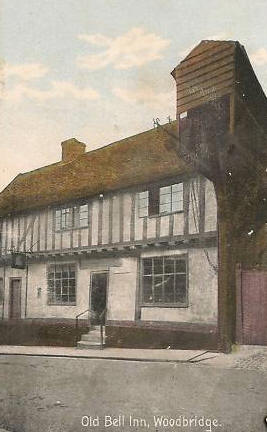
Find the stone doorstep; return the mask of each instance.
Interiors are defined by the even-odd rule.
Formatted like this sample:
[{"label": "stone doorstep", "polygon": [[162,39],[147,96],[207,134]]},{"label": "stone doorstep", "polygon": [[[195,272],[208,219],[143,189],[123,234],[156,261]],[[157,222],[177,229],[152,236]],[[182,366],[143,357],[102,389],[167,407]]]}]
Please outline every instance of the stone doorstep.
[{"label": "stone doorstep", "polygon": [[77,347],[78,349],[82,349],[97,350],[102,349],[104,348],[104,344],[101,348],[101,343],[98,341],[85,341],[83,340],[77,343]]},{"label": "stone doorstep", "polygon": [[82,335],[80,341],[85,341],[89,342],[90,341],[95,342],[99,342],[100,340],[100,335],[97,333],[87,333]]}]

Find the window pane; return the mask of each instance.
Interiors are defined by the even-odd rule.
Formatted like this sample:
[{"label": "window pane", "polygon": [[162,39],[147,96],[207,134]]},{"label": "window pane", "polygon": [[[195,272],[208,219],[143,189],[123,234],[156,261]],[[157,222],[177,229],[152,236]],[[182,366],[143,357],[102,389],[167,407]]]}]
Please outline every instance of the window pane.
[{"label": "window pane", "polygon": [[172,275],[168,276],[165,276],[164,280],[165,282],[164,286],[165,294],[164,302],[169,303],[174,303],[175,299],[174,294],[174,276]]},{"label": "window pane", "polygon": [[150,259],[144,259],[143,262],[143,274],[146,275],[151,275],[152,273],[152,259],[148,258]]},{"label": "window pane", "polygon": [[75,279],[69,279],[69,286],[71,287],[75,287]]},{"label": "window pane", "polygon": [[145,192],[140,192],[138,196],[138,203],[139,213],[139,217],[143,217],[148,216],[148,191],[143,191]]},{"label": "window pane", "polygon": [[172,185],[172,192],[174,193],[179,191],[183,191],[183,183],[180,183]]},{"label": "window pane", "polygon": [[60,301],[61,297],[61,288],[56,288],[55,293],[56,295],[56,299]]},{"label": "window pane", "polygon": [[163,296],[163,276],[156,276],[154,282],[154,300],[156,304],[158,302],[161,303],[164,301]]},{"label": "window pane", "polygon": [[143,191],[145,192],[140,192],[139,195],[139,199],[147,199],[148,197],[148,191]]},{"label": "window pane", "polygon": [[55,219],[56,217],[55,222],[55,228],[56,230],[60,230],[61,228],[61,210],[56,210]]},{"label": "window pane", "polygon": [[64,208],[66,209],[62,209],[62,220],[61,224],[63,229],[65,229],[73,227],[73,209],[71,208]]},{"label": "window pane", "polygon": [[152,285],[152,276],[145,276],[143,280],[143,299],[144,303],[151,303],[153,302]]},{"label": "window pane", "polygon": [[154,258],[154,274],[163,274],[163,258]]},{"label": "window pane", "polygon": [[86,203],[85,205],[81,205],[80,208],[80,214],[83,213],[87,213],[88,211],[88,206]]},{"label": "window pane", "polygon": [[171,203],[171,194],[166,194],[164,195],[160,195],[160,205]]},{"label": "window pane", "polygon": [[48,280],[48,287],[52,289],[52,287],[53,289],[55,285],[54,280],[53,278],[52,280]]},{"label": "window pane", "polygon": [[185,273],[186,271],[186,264],[185,260],[177,259],[176,262],[176,273]]},{"label": "window pane", "polygon": [[171,186],[167,186],[165,187],[161,187],[160,190],[160,196],[163,194],[171,194]]},{"label": "window pane", "polygon": [[172,209],[173,213],[175,211],[179,211],[183,210],[183,201],[174,201],[176,202],[172,202]]},{"label": "window pane", "polygon": [[69,291],[69,295],[71,296],[75,296],[75,287],[74,286],[70,286]]},{"label": "window pane", "polygon": [[68,295],[69,291],[68,290],[68,286],[64,286],[64,284],[62,290],[62,295]]},{"label": "window pane", "polygon": [[142,208],[147,207],[148,203],[148,199],[146,198],[144,199],[140,199],[139,202],[139,208]]},{"label": "window pane", "polygon": [[69,282],[68,279],[62,279],[62,287],[68,287],[69,286]]},{"label": "window pane", "polygon": [[79,211],[79,226],[83,227],[88,225],[88,206],[87,204],[85,205],[80,206]]},{"label": "window pane", "polygon": [[168,214],[171,210],[171,203],[167,204],[160,205],[160,213],[164,213],[168,212]]},{"label": "window pane", "polygon": [[140,208],[139,211],[139,217],[143,217],[148,216],[148,207],[143,207],[145,208]]},{"label": "window pane", "polygon": [[165,258],[164,259],[164,273],[167,274],[165,273],[170,273],[174,274],[175,270],[174,269],[175,258],[169,257]]},{"label": "window pane", "polygon": [[179,274],[181,275],[175,275],[175,296],[176,302],[186,303],[186,275]]},{"label": "window pane", "polygon": [[175,201],[183,201],[183,193],[181,192],[182,193],[178,192],[176,192],[172,194],[172,199],[173,203]]},{"label": "window pane", "polygon": [[84,227],[88,226],[88,218],[84,219],[80,219],[80,227]]}]

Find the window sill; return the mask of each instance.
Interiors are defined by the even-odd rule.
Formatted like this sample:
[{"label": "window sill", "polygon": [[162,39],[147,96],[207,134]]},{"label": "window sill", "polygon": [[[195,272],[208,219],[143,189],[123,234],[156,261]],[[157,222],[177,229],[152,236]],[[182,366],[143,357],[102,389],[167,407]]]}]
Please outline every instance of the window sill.
[{"label": "window sill", "polygon": [[77,306],[77,304],[75,303],[47,303],[48,306]]},{"label": "window sill", "polygon": [[167,303],[149,304],[151,303],[144,303],[140,305],[140,307],[145,308],[188,308],[189,306],[189,304],[187,303]]},{"label": "window sill", "polygon": [[173,215],[175,214],[179,214],[184,212],[184,210],[180,210],[173,212],[169,212],[152,215],[146,216],[139,216],[140,219],[145,218],[151,219],[155,218],[159,218],[165,216]]},{"label": "window sill", "polygon": [[56,230],[53,232],[57,233],[61,233],[73,231],[84,229],[88,228],[90,226],[86,225],[88,226],[77,227],[62,229],[58,230],[54,229]]}]

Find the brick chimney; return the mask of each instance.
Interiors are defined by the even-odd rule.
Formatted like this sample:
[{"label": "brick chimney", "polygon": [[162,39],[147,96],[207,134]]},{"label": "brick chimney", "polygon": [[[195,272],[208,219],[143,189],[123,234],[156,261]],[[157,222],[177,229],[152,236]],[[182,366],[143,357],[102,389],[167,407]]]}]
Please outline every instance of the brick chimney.
[{"label": "brick chimney", "polygon": [[62,161],[67,162],[75,159],[82,154],[85,153],[86,146],[87,145],[81,142],[80,142],[75,138],[71,138],[61,143],[62,149]]}]

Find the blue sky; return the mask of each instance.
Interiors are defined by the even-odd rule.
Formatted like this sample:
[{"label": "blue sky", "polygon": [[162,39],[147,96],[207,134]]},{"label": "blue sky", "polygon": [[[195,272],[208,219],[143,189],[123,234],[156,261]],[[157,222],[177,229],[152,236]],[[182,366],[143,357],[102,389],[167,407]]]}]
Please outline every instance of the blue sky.
[{"label": "blue sky", "polygon": [[185,0],[1,0],[0,21],[0,44],[2,63],[0,104],[1,110],[0,123],[1,149],[0,189],[10,182],[15,175],[59,160],[61,156],[60,142],[73,136],[86,143],[88,151],[116,140],[151,128],[153,117],[159,117],[163,123],[168,116],[175,117],[175,84],[169,73],[200,39],[227,39],[238,40],[245,46],[263,88],[267,92],[267,34],[266,30],[267,0]]}]

